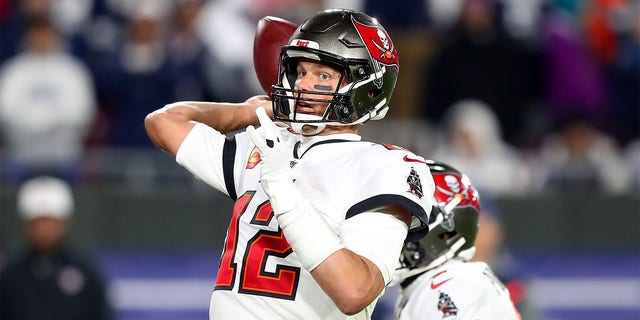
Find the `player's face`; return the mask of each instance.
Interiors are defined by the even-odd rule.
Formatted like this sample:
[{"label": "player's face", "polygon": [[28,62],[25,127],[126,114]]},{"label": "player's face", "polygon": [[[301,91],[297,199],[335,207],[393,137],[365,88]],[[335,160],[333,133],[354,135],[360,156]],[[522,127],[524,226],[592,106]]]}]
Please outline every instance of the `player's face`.
[{"label": "player's face", "polygon": [[34,249],[39,252],[49,252],[55,250],[61,243],[66,231],[66,224],[64,220],[44,217],[33,219],[28,221],[26,225],[26,231],[27,237]]},{"label": "player's face", "polygon": [[[318,91],[330,93],[335,92],[341,78],[341,72],[336,68],[310,60],[301,60],[297,66],[297,76],[295,84],[295,89],[302,91]],[[296,103],[296,112],[299,113],[319,116],[323,115],[329,103],[317,101],[299,100]],[[330,100],[331,95],[322,95],[306,94],[302,93],[301,98],[309,99]],[[345,80],[342,85],[344,85]]]}]

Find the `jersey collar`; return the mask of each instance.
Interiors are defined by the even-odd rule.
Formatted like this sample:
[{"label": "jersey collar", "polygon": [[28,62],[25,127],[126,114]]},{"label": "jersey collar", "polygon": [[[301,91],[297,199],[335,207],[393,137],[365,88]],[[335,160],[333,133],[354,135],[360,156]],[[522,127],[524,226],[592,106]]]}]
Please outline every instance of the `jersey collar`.
[{"label": "jersey collar", "polygon": [[342,133],[338,134],[335,134],[323,136],[300,136],[299,141],[295,144],[294,149],[294,157],[299,160],[305,153],[313,147],[319,145],[328,143],[341,142],[346,142],[361,141],[361,136],[357,134],[351,133]]}]

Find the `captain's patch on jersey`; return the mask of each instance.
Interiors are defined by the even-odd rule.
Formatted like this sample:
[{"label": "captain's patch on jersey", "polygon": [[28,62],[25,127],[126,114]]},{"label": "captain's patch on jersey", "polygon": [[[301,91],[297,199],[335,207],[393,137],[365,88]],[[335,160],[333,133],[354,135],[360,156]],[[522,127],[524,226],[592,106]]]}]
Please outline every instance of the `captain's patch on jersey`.
[{"label": "captain's patch on jersey", "polygon": [[257,147],[254,147],[250,155],[246,165],[246,169],[253,169],[261,160],[261,156]]},{"label": "captain's patch on jersey", "polygon": [[451,299],[448,294],[444,293],[445,292],[440,292],[438,303],[437,308],[438,306],[438,310],[442,312],[444,318],[451,316],[456,316],[458,312],[458,310],[456,306]]},{"label": "captain's patch on jersey", "polygon": [[411,167],[411,170],[408,177],[407,178],[407,182],[409,186],[409,190],[406,190],[409,192],[415,195],[419,198],[422,198],[423,194],[422,186],[421,183],[419,175],[417,173],[413,167]]}]

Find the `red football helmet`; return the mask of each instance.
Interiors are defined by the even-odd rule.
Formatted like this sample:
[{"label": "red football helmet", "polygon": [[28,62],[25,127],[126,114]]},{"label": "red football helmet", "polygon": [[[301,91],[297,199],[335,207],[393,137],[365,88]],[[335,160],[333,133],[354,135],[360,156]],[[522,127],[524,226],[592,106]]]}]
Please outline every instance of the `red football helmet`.
[{"label": "red football helmet", "polygon": [[469,260],[475,252],[474,244],[478,230],[478,221],[481,208],[477,190],[472,186],[468,177],[449,165],[440,162],[428,161],[429,166],[435,183],[435,204],[430,215],[429,230],[426,236],[417,241],[405,243],[400,259],[401,267],[395,276],[397,282],[440,265],[450,259],[457,257],[464,260]]}]

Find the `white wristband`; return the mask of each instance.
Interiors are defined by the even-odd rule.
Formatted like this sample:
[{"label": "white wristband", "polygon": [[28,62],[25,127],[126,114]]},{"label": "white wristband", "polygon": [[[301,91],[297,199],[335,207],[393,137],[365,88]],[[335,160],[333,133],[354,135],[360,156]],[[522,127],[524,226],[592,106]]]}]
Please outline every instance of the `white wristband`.
[{"label": "white wristband", "polygon": [[336,233],[329,225],[320,214],[302,195],[291,181],[281,182],[270,181],[269,189],[286,189],[286,192],[274,192],[273,195],[287,195],[281,199],[270,196],[272,207],[279,224],[282,229],[287,240],[302,263],[303,267],[310,272],[329,256],[344,247]]},{"label": "white wristband", "polygon": [[297,207],[292,211],[280,216],[277,221],[286,220],[290,219],[283,219],[289,215],[298,216],[285,226],[281,226],[287,240],[302,263],[303,267],[310,272],[329,256],[344,247],[341,243],[339,238],[334,231],[327,223],[312,207],[309,203],[305,201],[306,205],[302,205]]}]

